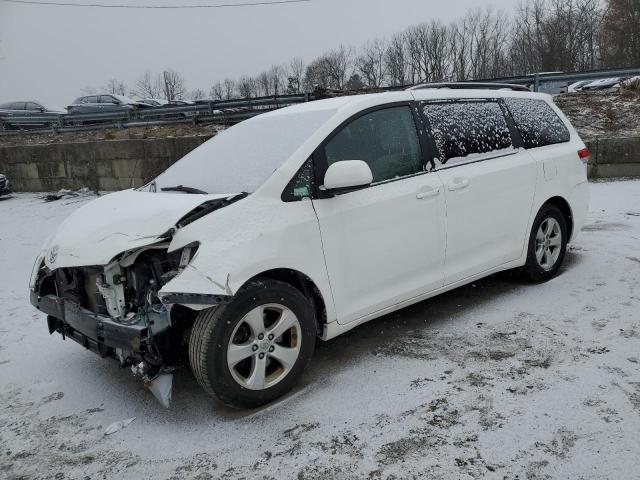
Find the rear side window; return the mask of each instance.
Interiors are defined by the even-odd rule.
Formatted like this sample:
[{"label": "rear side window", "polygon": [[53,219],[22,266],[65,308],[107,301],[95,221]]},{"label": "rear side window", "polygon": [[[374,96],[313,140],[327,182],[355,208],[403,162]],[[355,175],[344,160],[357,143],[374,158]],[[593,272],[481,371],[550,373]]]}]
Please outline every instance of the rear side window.
[{"label": "rear side window", "polygon": [[425,103],[422,109],[429,123],[431,131],[438,153],[438,160],[443,164],[449,164],[464,163],[484,154],[513,149],[511,134],[500,105],[493,101],[459,101],[443,103]]},{"label": "rear side window", "polygon": [[344,127],[326,144],[325,151],[328,165],[345,160],[361,160],[367,163],[372,170],[374,183],[415,174],[423,171],[422,153],[414,119],[410,106],[401,106],[377,110],[359,117]]},{"label": "rear side window", "polygon": [[566,126],[549,105],[543,100],[534,99],[506,98],[505,102],[514,120],[522,138],[525,148],[533,148],[570,141],[570,134]]}]

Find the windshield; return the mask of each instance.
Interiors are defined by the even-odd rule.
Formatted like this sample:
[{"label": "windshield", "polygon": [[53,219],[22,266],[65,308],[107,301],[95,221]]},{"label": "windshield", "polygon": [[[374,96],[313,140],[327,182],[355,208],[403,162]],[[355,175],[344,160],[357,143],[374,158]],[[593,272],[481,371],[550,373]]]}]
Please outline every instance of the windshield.
[{"label": "windshield", "polygon": [[323,124],[336,112],[332,108],[319,110],[285,113],[281,111],[274,114],[261,115],[245,121],[220,133],[184,157],[155,179],[156,191],[179,186],[201,190],[210,194],[233,194],[243,192],[253,193]]}]

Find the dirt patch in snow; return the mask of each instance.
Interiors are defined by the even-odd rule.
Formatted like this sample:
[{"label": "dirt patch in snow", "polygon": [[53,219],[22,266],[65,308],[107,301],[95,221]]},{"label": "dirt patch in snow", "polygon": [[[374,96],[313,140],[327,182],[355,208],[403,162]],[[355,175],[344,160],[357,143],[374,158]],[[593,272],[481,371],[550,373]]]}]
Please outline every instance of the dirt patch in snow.
[{"label": "dirt patch in snow", "polygon": [[55,134],[33,134],[0,136],[0,146],[53,144],[58,143],[74,143],[112,140],[145,139],[201,136],[210,137],[226,127],[219,125],[189,125],[179,124],[157,126],[135,127],[124,129],[113,128],[109,129]]},{"label": "dirt patch in snow", "polygon": [[569,94],[558,95],[553,98],[558,106],[569,118],[584,140],[599,138],[618,137],[631,137],[640,136],[640,91],[634,90],[607,90],[605,91],[581,92]]}]

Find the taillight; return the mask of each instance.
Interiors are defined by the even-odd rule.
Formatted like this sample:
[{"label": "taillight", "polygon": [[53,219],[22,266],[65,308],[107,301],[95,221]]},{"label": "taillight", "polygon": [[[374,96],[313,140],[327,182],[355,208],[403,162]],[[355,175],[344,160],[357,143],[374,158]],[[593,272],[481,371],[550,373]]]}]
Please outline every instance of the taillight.
[{"label": "taillight", "polygon": [[586,148],[579,150],[578,153],[579,158],[581,159],[583,163],[588,163],[588,160],[590,156],[590,153],[588,149]]}]

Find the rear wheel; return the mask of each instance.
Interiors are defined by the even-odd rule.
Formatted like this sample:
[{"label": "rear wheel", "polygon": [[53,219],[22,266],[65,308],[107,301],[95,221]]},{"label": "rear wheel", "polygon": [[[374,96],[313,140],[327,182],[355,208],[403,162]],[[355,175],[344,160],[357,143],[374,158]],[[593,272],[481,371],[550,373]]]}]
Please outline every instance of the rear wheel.
[{"label": "rear wheel", "polygon": [[285,394],[294,386],[311,358],[315,347],[316,331],[315,319],[310,303],[298,290],[286,283],[272,280],[258,280],[250,283],[239,292],[230,304],[201,312],[196,319],[189,342],[189,356],[194,375],[204,389],[227,405],[243,408],[252,408],[268,403]]},{"label": "rear wheel", "polygon": [[528,246],[527,262],[521,271],[527,279],[536,282],[544,282],[556,276],[563,262],[568,241],[568,231],[565,217],[559,209],[551,205],[544,205],[535,218],[532,229]]}]

